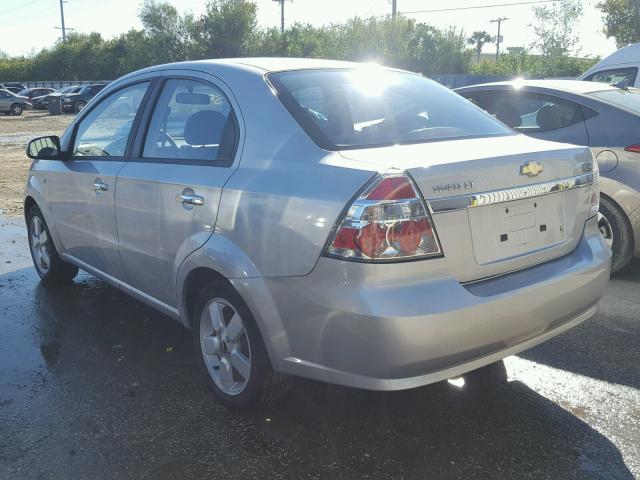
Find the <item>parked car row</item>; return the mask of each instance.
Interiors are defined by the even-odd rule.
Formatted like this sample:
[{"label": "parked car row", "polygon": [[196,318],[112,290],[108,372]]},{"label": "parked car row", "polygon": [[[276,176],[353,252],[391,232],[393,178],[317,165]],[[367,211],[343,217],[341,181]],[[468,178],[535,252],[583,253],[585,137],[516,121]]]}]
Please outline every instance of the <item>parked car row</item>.
[{"label": "parked car row", "polygon": [[[45,283],[71,281],[81,268],[173,317],[192,330],[199,365],[218,400],[229,407],[243,409],[275,402],[286,392],[286,376],[293,375],[371,390],[407,389],[454,377],[490,364],[556,336],[592,316],[610,278],[611,250],[599,230],[598,215],[600,198],[598,165],[589,147],[552,142],[513,129],[561,123],[577,129],[565,110],[556,110],[535,98],[511,119],[522,123],[510,126],[448,89],[417,74],[361,64],[303,59],[264,58],[189,62],[149,68],[114,81],[81,109],[62,137],[50,136],[31,140],[26,151],[32,162],[25,191],[25,212],[30,249],[36,270]],[[622,90],[601,88],[608,94],[636,95]],[[585,108],[600,109],[597,96]]]},{"label": "parked car row", "polygon": [[4,83],[0,83],[0,90],[7,90],[11,92],[12,93],[17,94],[24,90],[26,88],[23,84],[16,82],[6,82]]},{"label": "parked car row", "polygon": [[[92,98],[104,88],[106,84],[97,84],[82,86],[68,86],[55,90],[51,88],[40,87],[26,88],[20,84],[16,83],[14,84],[0,84],[0,91],[4,90],[19,98],[12,101],[7,100],[1,103],[0,107],[0,111],[10,112],[15,115],[20,115],[24,109],[30,108],[47,110],[49,101],[52,97],[60,97],[62,108],[64,112],[70,112],[77,113],[82,110],[88,101]],[[3,88],[2,85],[12,85],[8,88]],[[5,95],[1,98],[10,98]],[[8,102],[9,107],[5,107]]]}]

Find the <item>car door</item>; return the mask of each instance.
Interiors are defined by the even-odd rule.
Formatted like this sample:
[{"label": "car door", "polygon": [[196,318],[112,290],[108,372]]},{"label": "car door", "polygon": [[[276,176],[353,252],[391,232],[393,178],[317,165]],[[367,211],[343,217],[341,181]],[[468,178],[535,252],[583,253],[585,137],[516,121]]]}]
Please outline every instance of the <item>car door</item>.
[{"label": "car door", "polygon": [[494,91],[488,111],[504,123],[519,132],[536,138],[579,145],[588,145],[589,141],[584,119],[584,108],[576,103],[553,95],[521,90],[516,91],[508,90]]},{"label": "car door", "polygon": [[[46,194],[52,216],[66,254],[100,272],[122,280],[124,275],[119,255],[114,206],[117,173],[124,166],[126,149],[134,119],[150,85],[150,81],[143,81],[120,88],[103,98],[80,118],[75,126],[70,146],[70,157],[65,161],[52,162],[51,168],[46,174]],[[123,115],[115,106],[123,96],[129,98],[134,106],[128,115]]]},{"label": "car door", "polygon": [[233,172],[237,164],[236,154],[242,133],[236,114],[238,109],[228,88],[214,77],[203,73],[173,71],[165,75],[148,107],[136,141],[130,159],[118,175],[116,205],[120,254],[130,285],[167,306],[176,308],[175,285],[177,269],[185,257],[205,243],[214,230],[222,188]]},{"label": "car door", "polygon": [[13,98],[11,94],[5,91],[0,91],[0,111],[9,111],[12,102],[12,98]]}]

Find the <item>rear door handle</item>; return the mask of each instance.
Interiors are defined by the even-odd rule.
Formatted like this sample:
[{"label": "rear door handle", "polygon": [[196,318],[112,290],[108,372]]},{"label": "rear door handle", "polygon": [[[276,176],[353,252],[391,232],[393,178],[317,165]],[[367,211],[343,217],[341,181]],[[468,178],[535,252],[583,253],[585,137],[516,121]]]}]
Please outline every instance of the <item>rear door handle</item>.
[{"label": "rear door handle", "polygon": [[193,194],[179,194],[175,196],[178,203],[190,205],[200,206],[204,205],[204,198],[201,196]]},{"label": "rear door handle", "polygon": [[95,191],[108,191],[108,186],[106,183],[102,183],[102,182],[97,181],[95,182],[94,182],[91,188]]}]

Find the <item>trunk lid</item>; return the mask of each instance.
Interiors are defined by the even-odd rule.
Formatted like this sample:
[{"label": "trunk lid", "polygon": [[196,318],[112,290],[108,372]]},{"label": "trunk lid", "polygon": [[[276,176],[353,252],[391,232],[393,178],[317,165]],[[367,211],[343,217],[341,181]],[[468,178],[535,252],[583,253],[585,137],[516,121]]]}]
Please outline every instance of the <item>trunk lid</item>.
[{"label": "trunk lid", "polygon": [[524,268],[556,258],[572,251],[580,239],[590,206],[591,188],[588,184],[582,187],[580,182],[589,182],[592,165],[592,156],[588,148],[542,141],[521,135],[503,137],[457,140],[379,148],[341,151],[343,157],[373,165],[381,171],[396,169],[409,172],[432,210],[432,217],[449,270],[459,282],[468,282]]}]

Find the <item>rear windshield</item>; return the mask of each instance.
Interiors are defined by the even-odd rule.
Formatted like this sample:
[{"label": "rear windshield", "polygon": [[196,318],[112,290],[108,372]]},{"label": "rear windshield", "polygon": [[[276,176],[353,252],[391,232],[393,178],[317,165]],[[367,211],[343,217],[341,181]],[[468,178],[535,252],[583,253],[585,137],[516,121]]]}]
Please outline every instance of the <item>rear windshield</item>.
[{"label": "rear windshield", "polygon": [[611,90],[592,92],[590,95],[600,100],[632,112],[636,114],[640,114],[640,89],[627,89],[629,90],[620,89],[618,90]]},{"label": "rear windshield", "polygon": [[282,102],[301,126],[318,145],[329,150],[363,148],[409,143],[419,143],[449,139],[510,135],[514,132],[459,95],[440,85],[419,75],[370,67],[352,69],[326,70],[304,70],[273,73],[268,76]]}]

